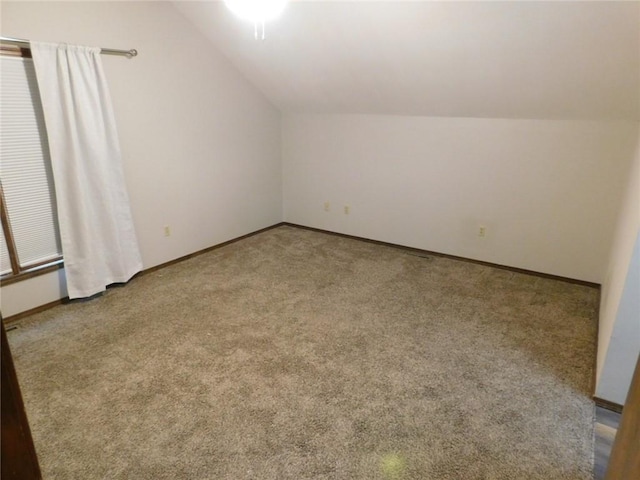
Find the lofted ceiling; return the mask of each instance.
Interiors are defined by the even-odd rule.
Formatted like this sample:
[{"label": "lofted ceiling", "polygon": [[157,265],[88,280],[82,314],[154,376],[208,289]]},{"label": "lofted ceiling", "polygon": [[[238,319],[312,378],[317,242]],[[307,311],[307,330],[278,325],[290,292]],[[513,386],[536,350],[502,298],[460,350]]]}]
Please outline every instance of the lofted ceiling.
[{"label": "lofted ceiling", "polygon": [[235,17],[222,2],[202,1],[174,2],[175,6],[253,83],[283,112],[326,113],[363,113],[460,117],[640,120],[640,2],[511,2],[355,1],[310,1],[292,0],[280,18],[266,25],[266,40],[255,40],[253,25]]}]

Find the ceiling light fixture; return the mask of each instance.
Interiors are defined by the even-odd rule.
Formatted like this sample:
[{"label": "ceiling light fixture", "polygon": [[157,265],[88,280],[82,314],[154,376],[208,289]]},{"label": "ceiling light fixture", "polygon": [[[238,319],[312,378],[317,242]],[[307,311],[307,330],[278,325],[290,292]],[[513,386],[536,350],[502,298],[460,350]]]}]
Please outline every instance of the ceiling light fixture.
[{"label": "ceiling light fixture", "polygon": [[285,7],[288,0],[225,0],[226,6],[235,14],[242,19],[250,21],[254,23],[254,33],[256,40],[258,37],[258,25],[262,25],[262,34],[261,38],[265,40],[265,22],[276,19],[281,14]]}]

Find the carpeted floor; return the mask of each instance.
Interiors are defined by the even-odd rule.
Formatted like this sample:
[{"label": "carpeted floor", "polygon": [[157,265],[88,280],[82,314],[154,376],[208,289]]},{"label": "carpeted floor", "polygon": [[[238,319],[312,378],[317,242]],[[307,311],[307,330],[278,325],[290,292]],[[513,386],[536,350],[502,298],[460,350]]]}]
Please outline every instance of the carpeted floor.
[{"label": "carpeted floor", "polygon": [[592,479],[594,407],[589,397],[594,360],[598,293],[596,289],[433,256],[421,257],[407,251],[286,226],[282,226],[133,280],[95,300],[61,306],[24,320],[9,337],[45,479],[436,479],[440,480],[507,479]]}]

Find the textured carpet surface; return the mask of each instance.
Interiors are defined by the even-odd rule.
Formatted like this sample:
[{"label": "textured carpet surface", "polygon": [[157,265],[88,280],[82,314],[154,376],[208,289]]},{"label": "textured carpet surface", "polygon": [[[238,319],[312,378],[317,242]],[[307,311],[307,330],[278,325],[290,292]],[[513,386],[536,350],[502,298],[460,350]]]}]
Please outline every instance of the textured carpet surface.
[{"label": "textured carpet surface", "polygon": [[418,256],[404,250],[283,226],[138,278],[91,301],[63,305],[26,319],[9,337],[45,479],[545,479],[592,479],[594,406],[589,398],[594,360],[598,293],[595,289],[434,256]]}]

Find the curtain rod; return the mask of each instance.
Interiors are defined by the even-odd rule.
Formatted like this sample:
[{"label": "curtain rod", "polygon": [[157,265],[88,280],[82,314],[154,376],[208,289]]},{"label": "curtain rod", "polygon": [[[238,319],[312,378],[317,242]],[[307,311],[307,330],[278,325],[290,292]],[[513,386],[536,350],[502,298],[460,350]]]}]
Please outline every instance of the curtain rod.
[{"label": "curtain rod", "polygon": [[[124,50],[105,48],[101,48],[100,52],[101,54],[116,55],[120,55],[125,56],[129,58],[137,56],[138,54],[137,50],[133,49],[128,50]],[[30,44],[29,40],[5,37],[0,37],[0,42],[14,45],[25,48],[30,48]]]}]

